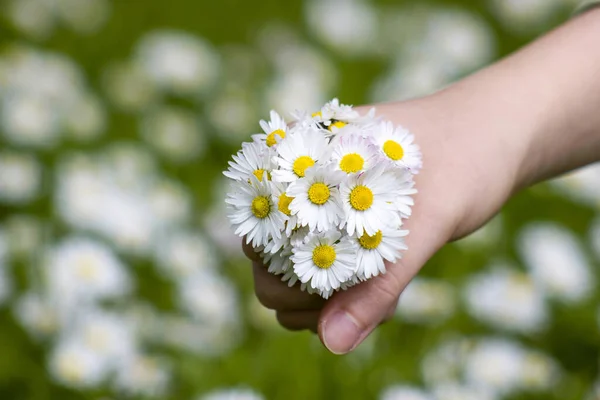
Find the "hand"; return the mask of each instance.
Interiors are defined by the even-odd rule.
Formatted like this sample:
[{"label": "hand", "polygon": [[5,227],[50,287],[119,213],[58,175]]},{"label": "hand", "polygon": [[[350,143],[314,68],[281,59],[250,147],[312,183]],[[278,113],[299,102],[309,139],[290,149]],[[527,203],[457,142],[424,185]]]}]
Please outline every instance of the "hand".
[{"label": "hand", "polygon": [[[450,131],[447,117],[436,112],[437,97],[406,103],[390,104],[377,106],[378,114],[407,127],[415,133],[424,155],[424,168],[416,178],[416,185],[420,193],[416,196],[413,214],[405,225],[410,231],[407,241],[409,249],[401,260],[395,265],[387,265],[387,273],[351,288],[337,293],[329,300],[300,291],[298,286],[290,288],[277,276],[271,275],[250,246],[244,246],[245,252],[253,261],[256,294],[263,305],[276,311],[278,320],[284,327],[294,330],[309,329],[318,333],[324,345],[335,354],[350,352],[379,324],[393,316],[400,293],[436,250],[449,240],[469,232],[489,218],[508,195],[511,189],[508,183],[494,194],[495,200],[490,197],[493,193],[485,193],[480,180],[493,178],[481,176],[482,171],[473,164],[479,158],[468,154],[466,150],[471,149],[468,138]],[[479,196],[487,196],[486,202],[477,201]]]},{"label": "hand", "polygon": [[596,79],[600,63],[600,49],[596,46],[600,28],[600,8],[567,24],[512,56],[468,78],[433,96],[407,102],[376,105],[378,114],[411,130],[422,150],[424,167],[415,180],[418,191],[412,215],[403,228],[410,230],[407,240],[408,249],[401,260],[394,265],[387,265],[387,273],[334,295],[327,301],[281,282],[279,277],[269,274],[251,248],[245,246],[244,251],[253,261],[256,294],[263,305],[276,311],[280,324],[291,330],[309,329],[318,333],[323,344],[333,353],[342,354],[353,350],[380,324],[393,315],[400,293],[433,254],[447,242],[470,234],[493,216],[512,193],[533,183],[600,159],[600,80]]}]

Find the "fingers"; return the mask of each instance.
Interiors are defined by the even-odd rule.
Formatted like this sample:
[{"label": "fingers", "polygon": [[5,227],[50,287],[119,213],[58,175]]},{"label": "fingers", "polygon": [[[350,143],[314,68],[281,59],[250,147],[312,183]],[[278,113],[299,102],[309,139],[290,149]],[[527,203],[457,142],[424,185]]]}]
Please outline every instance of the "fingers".
[{"label": "fingers", "polygon": [[323,307],[325,300],[316,294],[312,295],[306,292],[300,290],[299,286],[289,287],[286,283],[281,281],[281,277],[272,274],[268,272],[265,266],[257,262],[253,262],[253,267],[255,290],[258,299],[265,307],[280,311],[292,311],[319,310]]},{"label": "fingers", "polygon": [[284,327],[289,330],[295,331],[308,329],[315,333],[316,333],[319,319],[320,311],[318,310],[314,310],[312,311],[278,311],[276,315],[279,323]]},{"label": "fingers", "polygon": [[344,354],[353,350],[381,323],[389,318],[396,306],[399,296],[406,286],[424,264],[447,240],[450,233],[442,229],[435,231],[430,228],[435,225],[436,219],[433,215],[427,217],[417,214],[411,222],[413,227],[407,241],[409,249],[402,260],[394,265],[387,265],[387,273],[360,284],[345,291],[338,292],[325,306],[321,314],[319,324],[319,335],[324,345],[334,354]]}]

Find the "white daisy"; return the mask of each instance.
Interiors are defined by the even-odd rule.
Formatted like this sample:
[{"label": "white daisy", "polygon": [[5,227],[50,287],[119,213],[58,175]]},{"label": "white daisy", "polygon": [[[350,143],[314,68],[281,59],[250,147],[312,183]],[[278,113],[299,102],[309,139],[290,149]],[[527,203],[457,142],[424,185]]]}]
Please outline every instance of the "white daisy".
[{"label": "white daisy", "polygon": [[303,283],[310,283],[311,288],[323,291],[327,291],[340,288],[341,284],[351,280],[355,272],[356,247],[349,237],[343,237],[339,231],[335,230],[312,235],[306,243],[293,249],[293,253],[291,260],[294,264],[293,268],[299,279]]},{"label": "white daisy", "polygon": [[270,113],[270,121],[261,120],[259,123],[264,132],[264,133],[252,135],[253,140],[260,142],[264,142],[269,148],[277,144],[283,139],[285,138],[288,131],[288,127],[285,121],[276,111],[272,110]]},{"label": "white daisy", "polygon": [[313,114],[313,118],[317,121],[321,122],[331,131],[334,129],[341,129],[347,124],[359,119],[360,115],[352,106],[341,104],[337,98],[335,98],[323,106],[319,112]]},{"label": "white daisy", "polygon": [[236,183],[236,190],[228,194],[226,201],[230,206],[228,210],[228,217],[238,236],[246,236],[246,243],[252,243],[253,247],[265,245],[270,237],[275,237],[279,238],[284,227],[284,214],[278,211],[276,207],[273,203],[272,194],[272,182],[265,180],[260,181],[254,176],[250,176],[251,184],[241,183],[243,182]]},{"label": "white daisy", "polygon": [[377,160],[377,155],[376,151],[369,141],[357,135],[345,135],[337,135],[338,139],[332,153],[332,159],[336,170],[340,170],[348,174],[363,172],[369,169]]},{"label": "white daisy", "polygon": [[343,172],[339,171],[332,171],[324,167],[317,167],[307,170],[305,178],[300,179],[290,185],[287,190],[287,195],[294,198],[289,205],[292,215],[296,215],[301,226],[308,226],[311,232],[317,230],[321,232],[331,229],[339,224],[340,220],[343,216],[343,210],[341,204],[338,187],[344,176]]},{"label": "white daisy", "polygon": [[292,254],[292,246],[287,246],[274,253],[268,252],[264,252],[261,254],[263,258],[263,263],[267,266],[268,272],[277,275],[281,275],[292,269],[291,267],[292,265],[290,258]]},{"label": "white daisy", "polygon": [[384,178],[394,182],[393,189],[395,194],[393,198],[392,204],[400,214],[402,218],[408,218],[412,213],[412,207],[414,204],[414,200],[411,196],[417,193],[417,190],[414,188],[415,184],[412,173],[404,168],[397,168],[383,172],[383,176],[393,176],[390,178]]},{"label": "white daisy", "polygon": [[362,236],[365,232],[373,237],[378,231],[390,226],[400,226],[400,219],[394,203],[396,194],[395,190],[397,183],[394,176],[384,173],[385,165],[380,164],[375,168],[361,174],[352,175],[340,185],[340,192],[346,219],[341,223],[340,228],[345,228],[350,236],[356,234]]},{"label": "white daisy", "polygon": [[379,124],[373,134],[373,139],[384,157],[393,163],[408,169],[413,173],[418,173],[422,166],[422,156],[418,146],[414,143],[414,135],[404,128],[400,126],[395,127],[391,122],[387,121]]},{"label": "white daisy", "polygon": [[407,249],[403,237],[407,235],[409,231],[389,228],[380,229],[375,235],[364,234],[355,238],[357,245],[357,275],[360,280],[365,280],[386,272],[386,268],[384,262],[386,260],[393,263],[401,257],[401,251]]},{"label": "white daisy", "polygon": [[272,162],[272,158],[276,154],[262,142],[242,143],[242,150],[232,157],[234,161],[229,161],[229,166],[228,170],[223,172],[225,176],[231,179],[245,181],[249,181],[250,175],[254,175],[260,182],[266,172],[268,179],[270,179],[271,173],[275,166]]},{"label": "white daisy", "polygon": [[[297,215],[293,215],[289,207],[294,197],[287,196],[286,192],[288,185],[283,183],[274,183],[273,186],[274,191],[273,192],[274,202],[277,206],[278,210],[285,215],[285,235],[289,237],[292,233],[298,226],[298,220]],[[273,250],[276,251],[277,249]]]},{"label": "white daisy", "polygon": [[277,147],[277,156],[273,159],[280,169],[272,171],[272,175],[274,182],[293,182],[300,178],[304,177],[307,169],[313,167],[320,161],[324,161],[328,152],[328,143],[326,137],[314,129],[308,128],[289,134]]}]

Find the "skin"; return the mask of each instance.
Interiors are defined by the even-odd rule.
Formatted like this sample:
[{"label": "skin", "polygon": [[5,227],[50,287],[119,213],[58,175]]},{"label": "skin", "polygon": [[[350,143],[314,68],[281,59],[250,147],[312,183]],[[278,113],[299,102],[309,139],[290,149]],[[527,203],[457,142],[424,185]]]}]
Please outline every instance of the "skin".
[{"label": "skin", "polygon": [[[416,178],[418,191],[412,217],[404,225],[411,231],[406,241],[409,249],[398,263],[387,265],[387,273],[345,291],[338,292],[328,300],[302,292],[297,286],[290,288],[276,276],[269,274],[251,248],[244,245],[244,252],[253,262],[256,295],[264,306],[276,310],[279,323],[289,330],[310,330],[318,334],[322,342],[334,354],[344,354],[353,350],[379,325],[393,315],[400,294],[410,281],[436,252],[447,243],[472,233],[494,216],[512,194],[533,184],[587,164],[600,160],[600,31],[600,9],[594,9],[560,27],[516,53],[431,96],[408,101],[376,105],[378,114],[413,131],[423,152],[424,168]],[[364,113],[371,106],[357,109]]]}]

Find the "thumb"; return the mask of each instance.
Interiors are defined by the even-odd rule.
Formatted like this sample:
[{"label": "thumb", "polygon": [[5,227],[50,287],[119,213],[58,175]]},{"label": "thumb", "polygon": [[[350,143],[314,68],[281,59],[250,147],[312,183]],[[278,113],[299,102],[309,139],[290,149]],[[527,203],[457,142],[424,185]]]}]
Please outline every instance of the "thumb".
[{"label": "thumb", "polygon": [[[443,229],[430,229],[437,225],[429,218],[414,219],[410,221],[414,227],[407,238],[408,249],[404,258],[395,264],[387,264],[387,273],[376,277],[344,291],[338,292],[327,302],[320,315],[318,328],[319,336],[324,345],[334,354],[344,354],[353,350],[380,324],[392,316],[395,310],[400,294],[428,259],[447,241],[448,237]],[[424,229],[429,226],[429,230]]]}]

